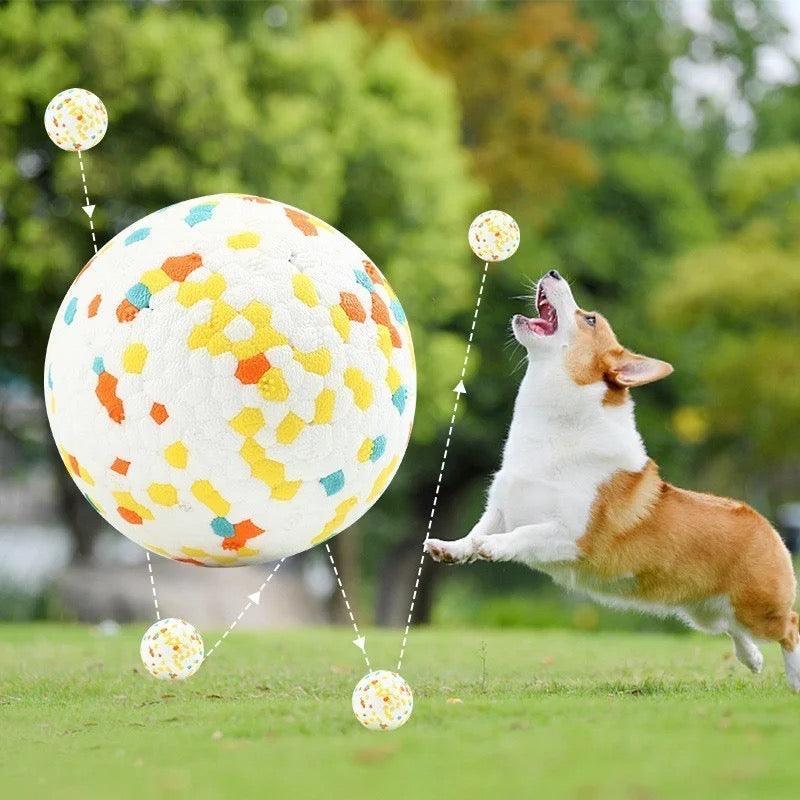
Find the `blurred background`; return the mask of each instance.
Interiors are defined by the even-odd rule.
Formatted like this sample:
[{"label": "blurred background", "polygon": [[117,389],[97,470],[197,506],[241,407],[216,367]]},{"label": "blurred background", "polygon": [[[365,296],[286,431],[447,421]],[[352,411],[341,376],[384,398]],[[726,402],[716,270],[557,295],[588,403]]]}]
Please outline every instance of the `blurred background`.
[{"label": "blurred background", "polygon": [[[666,480],[745,499],[770,518],[796,550],[800,515],[800,7],[794,0],[619,0],[380,2],[31,2],[13,0],[0,9],[0,620],[54,619],[112,623],[147,618],[153,611],[142,551],[105,525],[72,485],[50,440],[42,399],[42,366],[49,327],[66,289],[90,253],[77,159],[48,141],[41,117],[52,95],[76,85],[98,93],[109,110],[109,133],[84,159],[100,242],[156,208],[200,194],[236,190],[278,198],[324,218],[356,241],[387,272],[411,319],[419,366],[419,398],[414,436],[399,475],[373,511],[332,543],[360,621],[394,626],[405,622],[481,268],[465,243],[468,224],[481,209],[501,208],[519,220],[523,243],[515,258],[491,269],[433,534],[445,539],[465,535],[479,515],[490,475],[497,467],[517,385],[525,368],[522,351],[509,344],[509,317],[525,310],[532,279],[555,266],[572,281],[579,304],[606,312],[624,344],[675,364],[673,377],[636,393],[639,427]],[[671,626],[665,622],[605,611],[552,588],[546,578],[506,564],[449,569],[426,563],[417,619],[439,625],[571,627],[590,630]],[[154,558],[162,610],[204,626],[226,626],[264,574],[262,570],[201,570]],[[342,608],[324,554],[313,551],[288,562],[246,624],[267,627],[341,621]]]}]

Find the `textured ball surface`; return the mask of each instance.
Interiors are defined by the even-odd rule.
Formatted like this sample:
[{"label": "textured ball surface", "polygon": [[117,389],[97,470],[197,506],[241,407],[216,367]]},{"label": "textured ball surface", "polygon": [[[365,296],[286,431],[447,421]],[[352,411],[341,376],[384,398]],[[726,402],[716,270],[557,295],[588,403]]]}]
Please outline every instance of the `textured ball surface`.
[{"label": "textured ball surface", "polygon": [[101,100],[90,91],[79,88],[72,88],[61,92],[52,99],[46,109],[44,117],[46,131],[50,139],[61,149],[69,151],[84,151],[99,143],[106,133],[108,122],[107,110]]},{"label": "textured ball surface", "polygon": [[482,213],[475,218],[469,228],[468,238],[471,249],[482,260],[495,262],[505,260],[514,254],[520,245],[520,232],[517,223],[510,215],[498,210],[491,210]]},{"label": "textured ball surface", "polygon": [[352,706],[355,716],[363,726],[371,730],[394,730],[405,724],[410,717],[413,709],[413,696],[410,688],[406,682],[399,674],[386,670],[377,670],[369,673],[362,678],[356,686],[352,698]]},{"label": "textured ball surface", "polygon": [[152,552],[194,564],[227,566],[269,561],[303,551],[344,529],[366,512],[390,483],[406,448],[415,411],[416,379],[411,334],[401,305],[382,273],[357,246],[330,226],[298,209],[262,198],[228,194],[185,201],[151,214],[114,237],[86,266],[65,297],[51,332],[45,364],[45,393],[52,432],[68,471],[94,507],[117,529]]},{"label": "textured ball surface", "polygon": [[151,675],[162,680],[183,680],[194,674],[201,666],[204,656],[204,647],[202,638],[195,628],[186,621],[176,618],[167,618],[154,623],[143,636],[140,647],[140,653],[143,664]]}]

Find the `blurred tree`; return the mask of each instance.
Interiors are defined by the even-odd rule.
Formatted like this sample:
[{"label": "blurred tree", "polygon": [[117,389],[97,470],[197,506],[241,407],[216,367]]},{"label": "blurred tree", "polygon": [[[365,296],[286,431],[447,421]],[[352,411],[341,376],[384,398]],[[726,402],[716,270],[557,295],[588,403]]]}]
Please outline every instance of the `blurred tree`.
[{"label": "blurred tree", "polygon": [[[438,72],[452,76],[460,103],[462,141],[472,157],[474,172],[490,187],[490,196],[483,199],[483,208],[498,207],[512,214],[520,224],[524,246],[513,260],[492,266],[479,321],[478,347],[471,357],[467,396],[462,400],[458,434],[453,441],[436,521],[437,536],[454,537],[465,533],[476,519],[488,475],[498,467],[501,442],[507,429],[517,376],[510,374],[519,354],[503,357],[509,341],[508,321],[514,309],[508,298],[520,295],[554,255],[542,238],[561,217],[571,190],[582,191],[596,178],[597,166],[591,152],[579,135],[567,133],[591,110],[591,103],[572,79],[578,57],[593,45],[592,28],[580,20],[573,2],[482,2],[455,0],[434,3],[321,0],[312,4],[315,18],[355,17],[375,33],[378,42],[400,30],[408,34],[422,58]],[[384,523],[396,543],[382,558],[383,587],[401,586],[402,596],[378,596],[379,619],[403,622],[408,609],[407,584],[419,561],[421,529],[404,536],[389,517]],[[438,439],[401,471],[413,481],[420,517],[429,512],[453,396],[450,392],[436,409]],[[465,332],[472,323],[467,312],[454,320],[461,356],[443,352],[437,359],[452,388],[458,380]],[[427,563],[424,590],[415,608],[425,618],[433,582],[441,569]],[[478,277],[482,265],[473,258],[474,275]],[[463,236],[471,217],[462,218]]]},{"label": "blurred tree", "polygon": [[796,478],[800,470],[800,316],[800,271],[796,268],[800,255],[800,146],[786,145],[739,158],[730,157],[719,167],[718,190],[727,231],[719,240],[683,253],[652,299],[652,311],[660,332],[671,337],[670,349],[682,356],[681,403],[672,421],[678,435],[715,474],[715,480],[733,485],[746,481],[742,488],[765,507],[796,497]]},{"label": "blurred tree", "polygon": [[[576,82],[581,92],[594,100],[590,117],[574,119],[571,131],[591,148],[597,165],[597,179],[590,187],[571,191],[561,213],[544,235],[551,262],[576,283],[576,300],[585,307],[597,308],[608,316],[621,341],[633,349],[666,358],[662,333],[643,323],[643,311],[653,283],[660,279],[670,259],[689,247],[711,240],[716,235],[717,221],[699,164],[701,131],[688,130],[677,115],[674,100],[678,82],[671,66],[690,48],[691,35],[678,17],[675,4],[635,3],[596,3],[588,1],[578,3],[581,17],[594,30],[595,46],[580,58],[576,68]],[[679,482],[692,480],[668,423],[669,411],[676,402],[671,379],[636,392],[638,422],[649,449],[668,477]]]},{"label": "blurred tree", "polygon": [[[596,99],[594,114],[586,121],[578,120],[580,137],[591,144],[599,165],[600,179],[588,192],[573,193],[563,224],[552,231],[566,273],[578,277],[593,301],[609,314],[622,341],[634,348],[672,360],[678,368],[673,378],[637,393],[637,417],[649,449],[670,479],[717,491],[743,494],[763,506],[763,494],[735,477],[766,463],[739,439],[731,449],[717,436],[703,447],[712,420],[706,407],[712,370],[732,371],[745,352],[721,344],[726,330],[708,295],[697,294],[691,308],[691,335],[676,335],[676,321],[662,304],[679,308],[685,288],[701,283],[709,293],[726,277],[717,242],[737,261],[747,250],[743,239],[728,239],[743,229],[747,215],[742,205],[761,190],[760,225],[769,220],[785,230],[786,202],[798,184],[791,168],[795,154],[751,156],[740,171],[728,148],[746,146],[752,133],[757,143],[767,138],[755,124],[760,106],[772,109],[774,122],[768,124],[774,142],[792,115],[792,88],[769,88],[758,73],[756,52],[767,46],[785,50],[785,27],[774,4],[759,2],[711,3],[705,21],[691,30],[684,25],[680,3],[595,3],[581,2],[582,16],[596,29],[596,48],[584,58],[578,73],[579,88]],[[716,104],[691,87],[693,71],[706,67],[732,77],[732,93],[727,106]],[[698,92],[694,117],[686,118],[687,93]],[[721,267],[712,271],[705,260],[711,252]],[[742,453],[755,457],[747,469],[742,470]],[[766,320],[750,321],[757,328],[770,328]],[[792,406],[796,399],[787,391],[783,401]],[[741,315],[735,301],[728,312]],[[656,322],[647,317],[646,308],[652,309]],[[718,415],[725,403],[717,396]]]},{"label": "blurred tree", "polygon": [[[468,266],[464,225],[479,195],[459,143],[458,110],[450,81],[424,65],[401,34],[375,41],[353,20],[271,26],[254,16],[252,25],[232,26],[219,15],[151,6],[10,3],[0,7],[0,193],[3,199],[0,233],[0,290],[3,300],[2,366],[39,383],[48,329],[64,291],[88,255],[89,239],[82,210],[77,157],[57,150],[46,138],[41,116],[50,97],[67,86],[86,86],[105,100],[111,120],[104,142],[84,155],[100,241],[106,239],[145,213],[183,198],[220,191],[245,191],[277,197],[324,218],[357,241],[386,272],[407,307],[417,347],[420,391],[415,435],[424,442],[436,431],[450,404],[450,375],[439,366],[462,358],[462,339],[448,329],[471,302],[478,275]],[[74,496],[64,483],[66,513],[83,556],[90,554],[90,539],[73,512]],[[386,503],[414,508],[414,470]]]},{"label": "blurred tree", "polygon": [[774,89],[763,96],[755,106],[755,112],[758,123],[754,136],[755,147],[770,147],[790,142],[800,141],[800,83]]},{"label": "blurred tree", "polygon": [[573,2],[492,2],[455,0],[427,3],[400,0],[396,2],[364,2],[360,0],[318,0],[312,4],[315,15],[325,18],[346,12],[380,33],[402,30],[408,33],[422,57],[434,68],[453,77],[462,111],[461,120],[463,142],[470,151],[476,173],[492,188],[492,202],[508,210],[526,226],[542,226],[555,213],[570,186],[591,183],[596,167],[590,151],[579,138],[564,133],[572,118],[586,114],[590,107],[588,98],[576,89],[572,75],[577,55],[589,48],[594,38],[590,27],[579,19]]},{"label": "blurred tree", "polygon": [[[749,150],[761,124],[756,107],[766,94],[771,94],[775,82],[796,82],[798,76],[785,14],[780,4],[770,0],[710,0],[709,5],[696,7],[690,45],[686,53],[673,63],[673,72],[690,83],[694,75],[705,76],[707,89],[680,87],[676,101],[683,106],[682,115],[685,122],[700,133],[693,137],[702,157],[696,163],[711,187],[719,159],[728,149],[740,153]],[[678,17],[686,8],[673,2],[673,16]],[[772,67],[764,69],[768,61]],[[727,91],[718,91],[726,85]]]},{"label": "blurred tree", "polygon": [[[483,352],[500,353],[508,336],[507,320],[519,305],[509,302],[551,265],[580,282],[579,294],[586,304],[599,303],[634,347],[659,349],[640,329],[636,299],[644,296],[670,257],[715,235],[716,220],[696,167],[701,148],[674,113],[673,98],[676,80],[670,69],[675,59],[687,51],[692,37],[676,16],[676,4],[569,2],[352,3],[347,0],[322,0],[313,5],[322,16],[346,9],[380,32],[402,26],[429,64],[453,74],[463,108],[462,137],[491,193],[490,203],[516,215],[523,232],[523,247],[515,259],[494,268],[481,314],[479,339]],[[468,409],[459,427],[450,485],[468,483],[496,466],[517,378],[510,374],[521,353],[515,348],[511,359],[495,358],[473,364],[480,378],[468,382]],[[646,428],[653,428],[657,445],[671,434],[660,420],[663,403],[645,404],[642,415]],[[658,387],[653,394],[669,402],[669,391]],[[460,514],[455,533],[470,523]]]}]

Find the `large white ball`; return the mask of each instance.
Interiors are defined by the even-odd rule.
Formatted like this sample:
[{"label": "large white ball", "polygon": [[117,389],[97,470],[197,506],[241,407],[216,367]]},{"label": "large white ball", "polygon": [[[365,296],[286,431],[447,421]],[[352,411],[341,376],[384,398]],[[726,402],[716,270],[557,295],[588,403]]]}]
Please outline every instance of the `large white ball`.
[{"label": "large white ball", "polygon": [[407,446],[415,408],[416,378],[411,334],[401,304],[380,271],[355,244],[327,224],[296,208],[254,196],[222,194],[185,201],[151,214],[115,236],[83,269],[66,295],[52,329],[45,363],[45,392],[51,429],[68,470],[93,506],[119,531],[153,552],[179,560],[213,567],[268,561],[303,551],[348,527],[372,506],[393,478]]}]

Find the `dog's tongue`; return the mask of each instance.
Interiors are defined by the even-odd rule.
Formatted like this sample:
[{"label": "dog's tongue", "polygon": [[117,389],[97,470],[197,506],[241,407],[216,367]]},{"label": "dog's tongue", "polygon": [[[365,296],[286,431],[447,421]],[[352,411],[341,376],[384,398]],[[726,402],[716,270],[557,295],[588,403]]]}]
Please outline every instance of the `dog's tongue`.
[{"label": "dog's tongue", "polygon": [[539,335],[548,336],[554,333],[555,327],[554,322],[543,318],[527,318],[526,323],[529,330]]},{"label": "dog's tongue", "polygon": [[547,335],[552,332],[552,325],[542,318],[537,318],[533,319],[528,319],[528,325],[529,329],[536,333],[543,335]]}]

